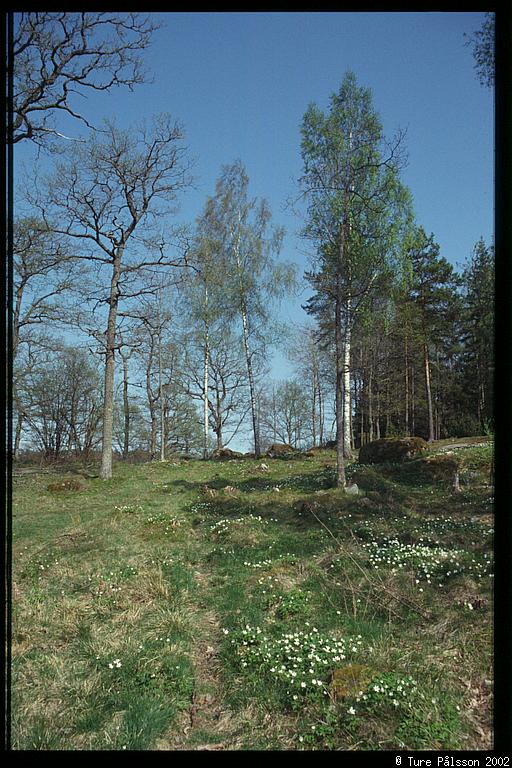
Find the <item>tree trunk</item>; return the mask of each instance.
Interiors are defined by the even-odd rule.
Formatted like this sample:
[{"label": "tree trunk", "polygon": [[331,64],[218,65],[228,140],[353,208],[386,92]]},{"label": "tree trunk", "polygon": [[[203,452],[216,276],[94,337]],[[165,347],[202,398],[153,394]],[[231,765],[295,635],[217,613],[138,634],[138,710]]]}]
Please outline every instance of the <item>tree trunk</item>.
[{"label": "tree trunk", "polygon": [[343,354],[343,444],[344,458],[351,458],[351,386],[350,363],[351,344],[350,317],[351,303],[348,298],[346,306],[345,328]]},{"label": "tree trunk", "polygon": [[414,370],[414,366],[411,366],[411,374],[410,378],[411,380],[411,417],[412,433],[413,437],[416,433],[415,428],[415,385]]},{"label": "tree trunk", "polygon": [[483,425],[483,415],[481,394],[480,375],[480,365],[478,355],[477,357],[477,380],[478,384],[477,387],[477,418],[479,423]]},{"label": "tree trunk", "polygon": [[256,404],[255,388],[251,357],[249,350],[247,326],[247,317],[244,311],[243,313],[244,345],[249,383],[251,408],[254,442],[254,448],[255,458],[260,458],[260,444]]},{"label": "tree trunk", "polygon": [[161,347],[162,343],[162,326],[160,320],[160,314],[159,312],[158,323],[159,321],[158,330],[158,353],[159,375],[159,390],[160,412],[160,461],[165,461],[165,408],[163,388],[162,363]]},{"label": "tree trunk", "polygon": [[428,345],[424,342],[423,349],[424,355],[425,377],[426,394],[428,413],[428,432],[429,430],[428,442],[433,442],[435,438],[434,430],[433,409],[432,403],[431,382],[430,361],[428,351]]},{"label": "tree trunk", "polygon": [[123,357],[123,399],[124,421],[124,432],[123,455],[123,459],[127,459],[129,451],[130,416],[128,393],[128,373],[127,358]]},{"label": "tree trunk", "polygon": [[237,239],[235,245],[235,250],[237,269],[239,281],[240,301],[240,309],[243,327],[243,338],[249,384],[251,411],[253,429],[255,458],[260,458],[260,446],[259,427],[256,409],[256,397],[253,371],[249,343],[247,309],[245,297],[245,291],[239,252],[240,230],[240,213],[239,215],[239,225]]},{"label": "tree trunk", "polygon": [[377,389],[377,395],[376,416],[376,420],[375,424],[376,428],[376,439],[380,439],[381,436],[380,431],[380,391],[381,390]]},{"label": "tree trunk", "polygon": [[18,458],[23,424],[24,418],[23,414],[19,413],[17,417],[15,432],[15,437],[13,449],[13,455],[15,459]]},{"label": "tree trunk", "polygon": [[361,346],[360,353],[360,365],[361,373],[359,393],[359,400],[360,422],[360,448],[364,443],[364,400],[365,382],[363,360],[363,350]]},{"label": "tree trunk", "polygon": [[351,455],[352,457],[354,450],[355,452],[355,438],[353,424],[353,418],[352,411],[351,409],[349,414],[350,434],[350,447]]},{"label": "tree trunk", "polygon": [[313,447],[317,446],[316,445],[316,376],[315,371],[313,371],[312,390],[312,435]]},{"label": "tree trunk", "polygon": [[[73,438],[76,433],[75,422],[76,424],[76,400],[73,392],[72,396],[71,401],[69,424],[69,433],[68,438],[67,449],[68,453],[71,453],[73,442]],[[76,439],[75,441],[75,452],[76,450]]]},{"label": "tree trunk", "polygon": [[150,343],[151,345],[149,355],[146,366],[146,390],[148,401],[148,406],[150,414],[150,454],[150,460],[154,460],[156,457],[157,443],[157,417],[155,405],[156,399],[153,394],[151,386],[151,372],[154,350],[154,339],[152,335]]},{"label": "tree trunk", "polygon": [[15,360],[19,343],[20,323],[21,306],[24,292],[25,282],[22,280],[16,292],[16,300],[13,315],[13,327],[12,350],[12,359]]},{"label": "tree trunk", "polygon": [[[343,395],[344,375],[344,364],[341,331],[341,301],[337,296],[335,307],[335,342],[336,364],[336,437],[337,463],[337,487],[346,487],[346,478],[344,460],[343,417],[343,411],[344,399]],[[337,280],[339,285],[339,276]]]},{"label": "tree trunk", "polygon": [[205,283],[204,314],[204,369],[203,386],[204,390],[203,399],[203,458],[205,461],[208,457],[208,439],[209,427],[208,404],[209,369],[209,335],[208,312],[208,289]]},{"label": "tree trunk", "polygon": [[407,334],[405,337],[405,396],[404,400],[405,404],[405,436],[408,437],[409,435],[409,374],[408,351],[408,345]]},{"label": "tree trunk", "polygon": [[151,428],[150,435],[150,460],[154,460],[156,458],[157,446],[157,417],[154,405],[150,409]]},{"label": "tree trunk", "polygon": [[319,443],[321,447],[324,441],[324,410],[323,397],[321,387],[320,377],[318,374],[317,381],[318,392],[319,414]]},{"label": "tree trunk", "polygon": [[214,415],[214,419],[216,439],[216,445],[218,451],[222,450],[223,446],[222,421],[221,402],[218,379],[215,385],[216,411]]},{"label": "tree trunk", "polygon": [[123,249],[119,248],[114,258],[110,292],[106,339],[104,385],[103,410],[102,451],[100,474],[100,479],[112,479],[112,447],[114,394],[115,344],[116,324],[118,301],[118,286],[122,254]]},{"label": "tree trunk", "polygon": [[436,366],[437,370],[436,377],[435,406],[435,439],[438,440],[440,439],[441,406],[441,375],[439,351],[436,349]]},{"label": "tree trunk", "polygon": [[369,442],[373,441],[374,432],[373,413],[372,387],[373,379],[373,367],[374,366],[370,365],[369,373],[368,390],[368,409],[369,431]]},{"label": "tree trunk", "polygon": [[218,419],[215,426],[216,436],[216,446],[218,451],[222,450],[223,446],[222,424],[221,423],[220,419]]},{"label": "tree trunk", "polygon": [[364,422],[364,412],[362,403],[361,402],[360,423],[360,447],[365,443]]}]

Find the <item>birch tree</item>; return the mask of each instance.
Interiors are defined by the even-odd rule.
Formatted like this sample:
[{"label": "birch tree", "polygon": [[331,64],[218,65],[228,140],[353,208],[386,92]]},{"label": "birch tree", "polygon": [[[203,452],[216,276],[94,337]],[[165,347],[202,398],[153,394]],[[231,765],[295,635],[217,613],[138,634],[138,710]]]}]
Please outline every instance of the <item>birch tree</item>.
[{"label": "birch tree", "polygon": [[480,84],[490,88],[494,87],[495,79],[495,14],[489,11],[481,27],[470,35],[465,33],[466,43],[464,44],[471,46],[474,59],[474,65]]},{"label": "birch tree", "polygon": [[[224,333],[228,333],[232,320],[226,311],[226,293],[225,289],[226,271],[223,230],[216,215],[214,199],[208,198],[201,216],[197,218],[194,242],[191,254],[191,263],[194,269],[189,272],[183,291],[184,305],[191,331],[188,335],[188,349],[193,350],[195,346],[201,349],[202,361],[202,380],[198,387],[197,365],[188,363],[184,372],[191,385],[187,392],[193,397],[202,397],[203,431],[203,458],[208,459],[210,414],[214,407],[209,395],[211,358],[211,339],[220,326]],[[217,428],[222,425],[222,418],[218,412],[215,421]],[[222,434],[217,431],[217,445],[222,439]]]},{"label": "birch tree", "polygon": [[345,486],[344,458],[350,454],[351,385],[350,368],[351,338],[353,324],[360,306],[369,294],[379,274],[399,252],[398,244],[407,224],[409,196],[397,177],[403,160],[401,153],[403,135],[399,133],[390,143],[385,140],[381,123],[373,107],[371,92],[357,85],[355,77],[350,71],[345,77],[338,92],[331,95],[329,112],[324,113],[315,105],[310,106],[304,116],[302,127],[303,174],[300,180],[301,196],[307,207],[303,236],[313,242],[316,252],[313,269],[305,274],[315,293],[306,306],[311,314],[323,314],[333,330],[335,351],[336,381],[337,480],[338,486]]},{"label": "birch tree", "polygon": [[264,359],[264,351],[275,342],[278,324],[272,314],[277,302],[292,288],[294,281],[294,271],[290,264],[278,264],[276,260],[280,250],[284,233],[282,228],[271,226],[271,212],[266,201],[249,197],[249,178],[241,161],[224,167],[212,202],[212,214],[216,219],[223,246],[226,274],[225,292],[228,299],[228,313],[238,317],[240,323],[250,397],[250,407],[255,457],[259,458],[261,452],[257,403],[256,371],[258,366]]}]

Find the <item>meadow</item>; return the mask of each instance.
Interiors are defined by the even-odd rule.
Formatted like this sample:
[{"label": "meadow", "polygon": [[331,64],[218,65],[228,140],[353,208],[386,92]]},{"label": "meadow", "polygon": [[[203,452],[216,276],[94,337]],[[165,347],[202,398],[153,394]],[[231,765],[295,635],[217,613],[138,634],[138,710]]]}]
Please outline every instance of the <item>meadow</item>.
[{"label": "meadow", "polygon": [[12,747],[18,750],[292,750],[489,749],[492,745],[492,685],[493,493],[490,474],[493,445],[483,439],[455,449],[463,458],[459,493],[447,482],[422,475],[412,463],[363,466],[354,461],[347,466],[348,479],[357,481],[360,493],[352,496],[334,488],[336,453],[325,449],[288,459],[187,460],[183,458],[133,465],[117,462],[112,480],[99,480],[96,466],[81,464],[43,472],[17,471],[14,480],[13,516]]}]

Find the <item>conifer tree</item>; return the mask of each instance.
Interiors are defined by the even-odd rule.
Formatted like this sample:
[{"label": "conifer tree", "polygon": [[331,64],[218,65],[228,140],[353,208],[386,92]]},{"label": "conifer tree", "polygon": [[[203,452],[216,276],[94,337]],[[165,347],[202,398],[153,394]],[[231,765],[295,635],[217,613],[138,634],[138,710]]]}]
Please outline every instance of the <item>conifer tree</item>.
[{"label": "conifer tree", "polygon": [[481,238],[476,245],[462,276],[465,309],[464,318],[464,340],[465,344],[464,365],[464,374],[467,390],[471,395],[471,406],[481,426],[485,428],[492,419],[492,402],[494,359],[494,250],[492,246],[487,247]]},{"label": "conifer tree", "polygon": [[[433,358],[436,348],[446,347],[454,336],[454,324],[461,311],[460,300],[457,291],[460,281],[450,263],[440,255],[440,247],[435,241],[432,233],[428,238],[423,228],[419,227],[416,231],[414,240],[409,250],[412,270],[412,277],[409,294],[409,301],[412,307],[410,314],[412,330],[417,347],[421,352],[424,380],[427,421],[426,433],[429,443],[436,439],[436,431],[434,421],[434,404],[432,366]],[[436,358],[437,369],[439,373],[439,362]]]}]

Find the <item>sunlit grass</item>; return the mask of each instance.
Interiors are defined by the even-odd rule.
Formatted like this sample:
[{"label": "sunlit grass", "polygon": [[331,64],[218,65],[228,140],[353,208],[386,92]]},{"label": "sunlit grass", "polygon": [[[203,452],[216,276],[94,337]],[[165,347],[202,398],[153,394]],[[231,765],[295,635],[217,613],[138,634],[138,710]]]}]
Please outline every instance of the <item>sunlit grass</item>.
[{"label": "sunlit grass", "polygon": [[[12,732],[14,749],[201,749],[213,744],[222,749],[394,749],[485,748],[491,720],[492,489],[486,484],[490,446],[465,448],[466,484],[458,495],[446,486],[411,481],[411,469],[349,466],[349,477],[358,477],[361,493],[351,498],[334,488],[334,453],[290,460],[174,461],[133,466],[117,464],[113,480],[84,479],[79,490],[48,490],[63,477],[55,473],[15,479],[13,534]],[[348,677],[361,687],[343,687]]]}]

